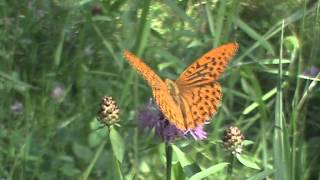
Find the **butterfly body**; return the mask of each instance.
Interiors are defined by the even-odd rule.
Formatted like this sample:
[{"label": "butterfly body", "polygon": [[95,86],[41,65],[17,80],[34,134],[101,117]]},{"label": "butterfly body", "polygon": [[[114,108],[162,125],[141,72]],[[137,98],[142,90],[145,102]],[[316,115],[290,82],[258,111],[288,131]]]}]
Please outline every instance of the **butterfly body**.
[{"label": "butterfly body", "polygon": [[180,102],[180,94],[178,86],[175,83],[175,82],[169,79],[165,79],[165,82],[167,87],[169,91],[169,94],[173,97],[174,101],[178,104],[180,104],[181,100]]},{"label": "butterfly body", "polygon": [[195,128],[211,118],[216,112],[222,100],[222,92],[220,84],[217,81],[226,68],[229,62],[236,53],[239,47],[237,43],[228,43],[210,51],[205,54],[188,67],[180,76],[176,81],[168,79],[162,80],[153,70],[137,57],[133,54],[127,51],[123,54],[130,63],[144,78],[148,82],[152,89],[154,99],[162,112],[169,121],[182,131],[187,131]]}]

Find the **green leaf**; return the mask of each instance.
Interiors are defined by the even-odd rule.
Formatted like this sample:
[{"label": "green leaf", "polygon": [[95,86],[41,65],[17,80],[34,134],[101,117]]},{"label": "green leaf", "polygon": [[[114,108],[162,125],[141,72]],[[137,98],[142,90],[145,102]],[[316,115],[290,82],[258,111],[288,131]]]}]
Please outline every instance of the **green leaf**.
[{"label": "green leaf", "polygon": [[59,41],[58,46],[56,48],[54,56],[54,62],[55,66],[59,66],[61,61],[61,59],[63,48],[64,43],[65,39],[65,34],[64,30],[62,30]]},{"label": "green leaf", "polygon": [[250,159],[249,156],[242,155],[236,154],[236,156],[239,162],[247,167],[254,169],[260,170],[261,169],[257,164],[253,162],[254,161]]},{"label": "green leaf", "polygon": [[206,169],[201,171],[202,172],[197,173],[190,178],[189,180],[200,180],[207,177],[220,171],[229,165],[229,163],[220,163],[216,165],[214,165]]},{"label": "green leaf", "polygon": [[191,17],[186,14],[184,10],[180,8],[176,1],[166,0],[164,2],[164,3],[169,6],[172,10],[172,11],[176,13],[179,17],[188,22],[192,25],[196,24],[195,23],[193,19]]},{"label": "green leaf", "polygon": [[82,159],[87,162],[90,162],[90,158],[91,159],[93,154],[92,153],[92,152],[88,147],[77,143],[73,143],[73,151],[76,155],[78,158]]},{"label": "green leaf", "polygon": [[61,6],[67,8],[74,8],[82,6],[92,1],[93,0],[63,0],[65,1],[59,0],[54,0],[55,4],[59,6]]},{"label": "green leaf", "polygon": [[90,127],[91,131],[89,135],[88,140],[90,147],[95,147],[99,145],[102,141],[106,139],[108,133],[108,129],[107,126],[104,125],[99,122],[98,121],[96,118],[92,118],[94,119],[90,122]]},{"label": "green leaf", "polygon": [[89,134],[88,140],[90,147],[95,147],[99,145],[102,141],[106,139],[107,135],[107,132],[105,128],[103,129],[101,129],[93,131]]},{"label": "green leaf", "polygon": [[161,71],[162,71],[167,68],[175,65],[175,63],[173,62],[163,62],[165,63],[161,63],[158,65],[158,69]]},{"label": "green leaf", "polygon": [[113,152],[115,156],[119,162],[122,162],[124,154],[125,149],[124,142],[122,138],[118,132],[117,132],[115,128],[111,127],[110,128],[110,140],[112,147]]},{"label": "green leaf", "polygon": [[299,39],[295,36],[289,36],[284,39],[284,44],[287,49],[293,51],[300,48],[300,46]]},{"label": "green leaf", "polygon": [[259,174],[257,174],[253,176],[246,180],[261,180],[266,179],[266,177],[270,176],[274,171],[275,170],[267,169],[263,171],[258,173]]},{"label": "green leaf", "polygon": [[184,172],[187,176],[187,177],[191,177],[195,174],[201,171],[200,167],[192,160],[188,157],[187,157],[185,153],[180,150],[177,146],[173,145],[172,146],[173,150],[177,157],[182,167]]},{"label": "green leaf", "polygon": [[75,164],[65,163],[60,167],[59,166],[59,170],[63,173],[62,174],[68,177],[75,177],[81,173],[82,172],[73,165]]},{"label": "green leaf", "polygon": [[252,38],[256,40],[262,44],[260,45],[270,52],[273,56],[275,53],[273,46],[267,41],[267,40],[264,36],[260,34],[252,28],[246,23],[239,18],[235,22],[239,27],[241,29],[246,33]]},{"label": "green leaf", "polygon": [[178,158],[179,161],[182,167],[188,166],[189,165],[193,163],[193,161],[188,158],[185,154],[185,153],[180,150],[177,146],[173,145],[172,146],[173,150]]},{"label": "green leaf", "polygon": [[123,180],[123,176],[122,175],[120,166],[119,161],[116,161],[118,160],[114,158],[114,162],[113,160],[114,164],[114,169],[113,174],[114,172],[115,179],[119,180]]},{"label": "green leaf", "polygon": [[243,146],[246,146],[254,144],[256,142],[249,140],[244,140],[243,144],[245,145]]},{"label": "green leaf", "polygon": [[[259,60],[259,63],[264,64],[278,64],[280,63],[280,59],[279,58],[275,58],[273,59],[265,59]],[[283,64],[287,64],[291,63],[291,60],[289,59],[281,59],[281,63]]]}]

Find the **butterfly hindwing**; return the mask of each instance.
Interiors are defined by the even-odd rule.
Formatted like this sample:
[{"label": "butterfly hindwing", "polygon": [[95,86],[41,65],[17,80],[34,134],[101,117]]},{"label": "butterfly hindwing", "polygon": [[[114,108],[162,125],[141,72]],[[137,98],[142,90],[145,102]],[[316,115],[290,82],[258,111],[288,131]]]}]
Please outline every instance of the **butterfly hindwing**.
[{"label": "butterfly hindwing", "polygon": [[229,62],[234,56],[239,49],[239,45],[236,43],[229,43],[216,48],[211,50],[202,56],[198,59],[185,70],[176,81],[178,86],[198,86],[212,82],[218,80],[226,68]]},{"label": "butterfly hindwing", "polygon": [[197,127],[210,119],[217,111],[217,110],[221,103],[222,97],[223,96],[220,84],[218,82],[214,82],[209,84],[201,86],[197,86],[184,90],[181,96],[184,101],[183,101],[185,106],[188,106],[188,110],[186,120],[185,118],[187,129],[193,129]]}]

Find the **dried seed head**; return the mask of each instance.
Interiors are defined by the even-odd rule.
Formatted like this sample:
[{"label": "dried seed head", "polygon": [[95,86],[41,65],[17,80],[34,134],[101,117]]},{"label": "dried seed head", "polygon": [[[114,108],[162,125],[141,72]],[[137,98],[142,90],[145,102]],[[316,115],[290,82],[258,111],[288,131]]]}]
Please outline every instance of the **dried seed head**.
[{"label": "dried seed head", "polygon": [[100,109],[98,113],[98,120],[102,123],[109,126],[113,124],[118,122],[119,120],[119,109],[117,105],[116,101],[114,101],[112,97],[108,96],[104,96],[102,99],[100,106]]},{"label": "dried seed head", "polygon": [[243,146],[244,136],[239,128],[235,126],[229,126],[224,132],[224,136],[223,140],[225,148],[233,154],[241,154],[243,150]]}]

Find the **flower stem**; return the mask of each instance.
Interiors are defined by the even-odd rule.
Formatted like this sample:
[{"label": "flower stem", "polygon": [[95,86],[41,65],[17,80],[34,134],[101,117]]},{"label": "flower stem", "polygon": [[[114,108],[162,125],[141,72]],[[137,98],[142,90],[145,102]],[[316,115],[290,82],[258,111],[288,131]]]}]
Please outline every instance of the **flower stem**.
[{"label": "flower stem", "polygon": [[234,164],[235,156],[232,154],[231,153],[229,158],[230,162],[230,165],[228,169],[228,179],[230,180],[234,179],[232,177],[232,173]]},{"label": "flower stem", "polygon": [[[82,175],[79,179],[80,180],[84,180],[88,179],[89,176],[93,168],[101,154],[107,142],[106,140],[103,140],[97,150],[95,154],[94,155],[94,156],[89,165],[86,169]],[[110,129],[108,129],[108,137],[109,135]]]},{"label": "flower stem", "polygon": [[172,159],[172,147],[170,143],[166,143],[166,150],[165,148],[166,156],[166,178],[167,180],[171,180],[171,175]]}]

